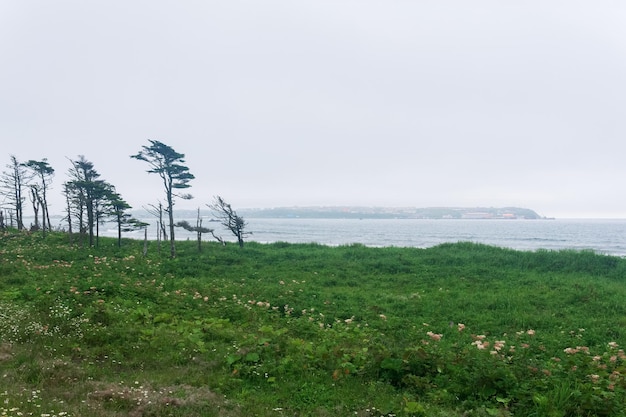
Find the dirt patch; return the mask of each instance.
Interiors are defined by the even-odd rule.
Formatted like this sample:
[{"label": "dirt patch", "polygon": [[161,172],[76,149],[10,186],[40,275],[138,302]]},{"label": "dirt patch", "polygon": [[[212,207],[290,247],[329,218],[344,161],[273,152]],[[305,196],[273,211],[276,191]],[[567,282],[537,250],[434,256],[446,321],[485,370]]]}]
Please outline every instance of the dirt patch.
[{"label": "dirt patch", "polygon": [[105,409],[111,407],[126,410],[127,415],[133,417],[141,417],[145,415],[152,415],[159,410],[176,407],[188,407],[189,409],[210,408],[217,410],[227,409],[236,410],[224,397],[213,392],[207,388],[184,385],[165,387],[157,389],[136,383],[130,386],[118,384],[101,385],[87,395],[93,406],[99,406]]},{"label": "dirt patch", "polygon": [[9,360],[13,358],[12,349],[12,345],[8,343],[4,343],[0,344],[0,362]]}]

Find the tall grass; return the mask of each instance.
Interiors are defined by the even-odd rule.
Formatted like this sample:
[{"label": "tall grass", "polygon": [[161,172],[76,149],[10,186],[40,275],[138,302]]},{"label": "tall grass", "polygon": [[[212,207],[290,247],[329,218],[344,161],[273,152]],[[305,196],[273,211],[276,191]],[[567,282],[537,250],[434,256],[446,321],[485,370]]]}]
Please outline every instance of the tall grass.
[{"label": "tall grass", "polygon": [[462,416],[617,416],[626,414],[626,356],[621,348],[626,344],[625,259],[586,252],[562,251],[523,252],[470,243],[445,244],[427,249],[405,248],[369,248],[362,245],[331,247],[314,244],[249,244],[244,248],[207,243],[199,253],[193,242],[179,242],[177,259],[162,258],[151,241],[147,257],[142,257],[142,244],[128,239],[120,250],[113,239],[102,239],[98,249],[82,249],[68,245],[67,236],[5,233],[0,240],[0,415],[187,416],[334,416],[338,415],[383,416],[457,415]]}]

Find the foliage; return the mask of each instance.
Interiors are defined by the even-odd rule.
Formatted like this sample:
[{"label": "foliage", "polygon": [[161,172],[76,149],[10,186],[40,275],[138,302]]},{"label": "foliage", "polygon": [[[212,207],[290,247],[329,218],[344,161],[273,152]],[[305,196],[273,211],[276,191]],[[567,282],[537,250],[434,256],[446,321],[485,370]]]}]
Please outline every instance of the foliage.
[{"label": "foliage", "polygon": [[153,140],[149,140],[150,146],[143,146],[141,150],[136,154],[130,157],[145,162],[151,167],[147,172],[157,174],[161,179],[163,183],[167,205],[166,209],[169,218],[170,236],[170,254],[173,259],[176,256],[173,208],[176,197],[187,199],[191,199],[192,195],[176,193],[176,190],[186,189],[190,187],[189,182],[196,177],[189,172],[189,168],[185,165],[184,154],[178,153],[171,147],[159,141]]},{"label": "foliage", "polygon": [[103,239],[100,247],[83,249],[67,244],[67,237],[55,232],[48,235],[6,232],[0,238],[0,415],[108,416],[131,415],[290,416],[618,416],[626,414],[626,334],[625,277],[626,260],[587,252],[522,252],[468,243],[446,244],[427,249],[403,248],[368,248],[361,245],[330,247],[314,244],[249,244],[243,249],[210,241],[200,253],[193,242],[180,242],[177,258],[160,258],[155,250],[142,257],[142,242],[126,241],[121,249],[114,239]]}]

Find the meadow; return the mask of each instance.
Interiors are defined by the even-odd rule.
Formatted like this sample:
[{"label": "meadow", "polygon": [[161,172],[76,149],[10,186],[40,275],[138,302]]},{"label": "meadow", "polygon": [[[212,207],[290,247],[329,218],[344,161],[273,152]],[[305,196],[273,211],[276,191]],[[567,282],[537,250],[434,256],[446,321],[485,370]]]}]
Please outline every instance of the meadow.
[{"label": "meadow", "polygon": [[195,242],[178,242],[175,260],[151,241],[144,257],[143,242],[124,240],[121,250],[114,239],[101,238],[99,248],[82,248],[69,244],[65,233],[42,235],[9,231],[0,234],[0,416],[223,416],[360,416],[626,416],[626,259],[576,251],[517,251],[463,242],[427,248],[371,248],[360,245],[332,247],[313,244],[247,244],[244,248],[207,242],[199,252]]}]

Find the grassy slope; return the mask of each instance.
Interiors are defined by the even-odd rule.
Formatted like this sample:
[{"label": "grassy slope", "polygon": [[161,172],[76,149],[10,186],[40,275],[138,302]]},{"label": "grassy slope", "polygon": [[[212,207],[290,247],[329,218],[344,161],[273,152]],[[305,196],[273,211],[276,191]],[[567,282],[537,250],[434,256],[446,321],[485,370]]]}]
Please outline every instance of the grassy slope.
[{"label": "grassy slope", "polygon": [[626,400],[625,363],[620,346],[626,345],[625,260],[586,252],[520,252],[467,243],[447,244],[428,249],[276,244],[269,245],[249,244],[244,249],[208,243],[199,254],[192,242],[179,242],[177,260],[160,256],[153,242],[147,258],[141,256],[141,243],[128,241],[120,252],[111,240],[103,238],[100,249],[80,249],[67,245],[64,235],[36,236],[5,234],[0,239],[0,411],[8,415],[36,415],[149,416],[166,415],[231,416],[442,415],[623,415]]}]

